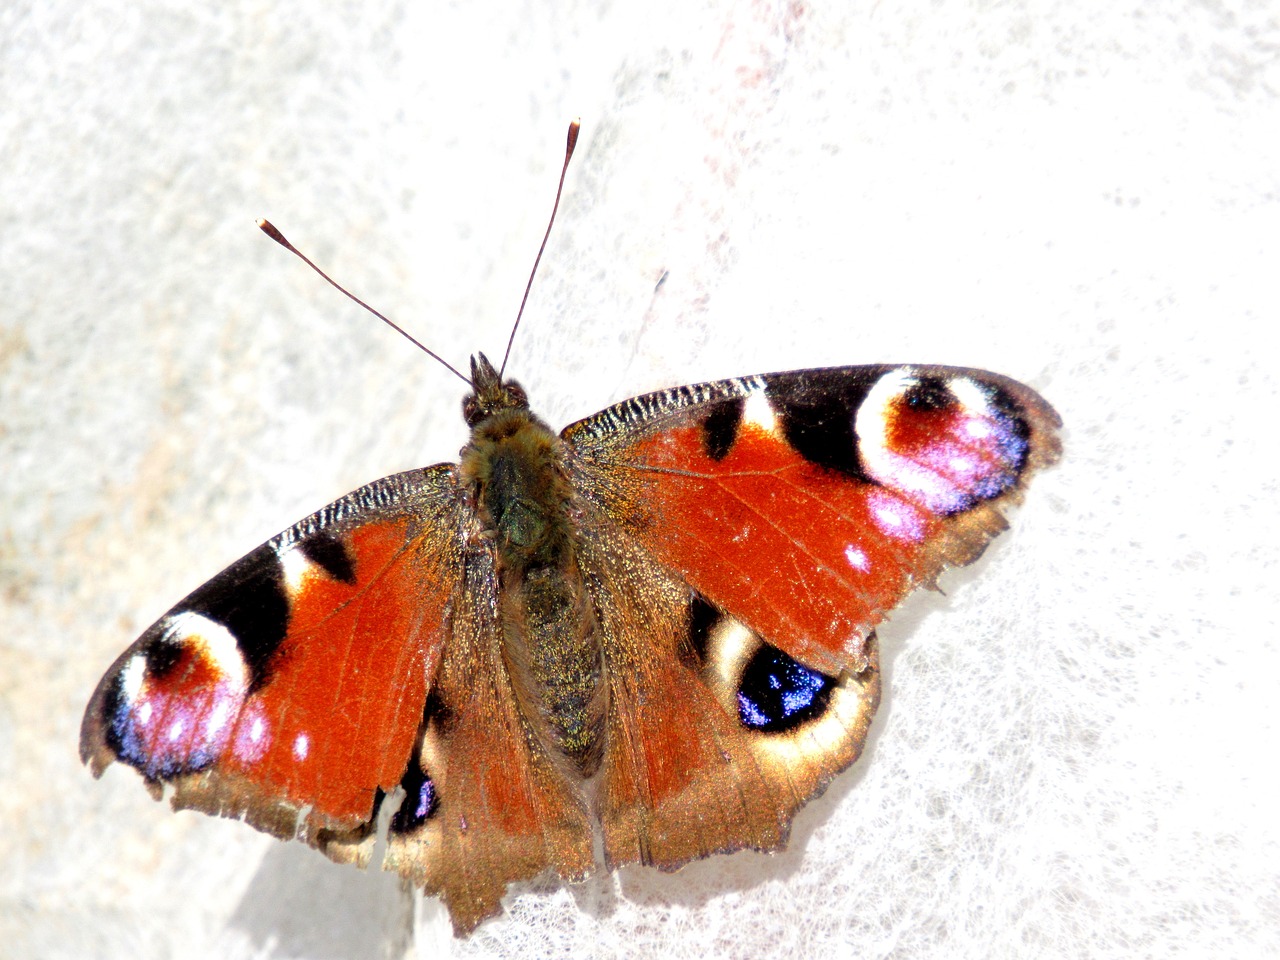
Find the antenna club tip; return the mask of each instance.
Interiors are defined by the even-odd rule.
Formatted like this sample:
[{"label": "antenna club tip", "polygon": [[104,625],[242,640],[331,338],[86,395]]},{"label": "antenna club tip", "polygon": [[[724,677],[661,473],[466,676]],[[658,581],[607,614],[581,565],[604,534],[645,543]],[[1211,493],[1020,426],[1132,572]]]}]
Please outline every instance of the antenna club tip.
[{"label": "antenna club tip", "polygon": [[256,221],[259,228],[272,239],[286,248],[290,247],[289,243],[277,228],[266,219],[261,218]]},{"label": "antenna club tip", "polygon": [[567,136],[566,159],[566,163],[574,152],[581,127],[581,118],[576,118],[570,123]]}]

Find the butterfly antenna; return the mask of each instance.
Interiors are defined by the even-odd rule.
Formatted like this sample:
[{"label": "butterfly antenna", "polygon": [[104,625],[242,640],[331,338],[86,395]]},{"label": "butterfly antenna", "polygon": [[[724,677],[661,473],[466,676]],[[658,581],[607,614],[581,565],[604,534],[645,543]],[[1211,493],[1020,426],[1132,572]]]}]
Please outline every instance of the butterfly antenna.
[{"label": "butterfly antenna", "polygon": [[474,389],[474,385],[470,379],[387,317],[344,288],[330,277],[305,255],[290,243],[276,227],[264,218],[257,221],[260,229],[272,239],[298,257],[332,286],[360,306],[381,320],[420,349],[443,365],[447,369]]},{"label": "butterfly antenna", "polygon": [[570,125],[568,130],[565,156],[550,219],[527,283],[517,316],[510,335],[499,373],[500,380],[505,369],[540,260],[546,247],[559,205],[568,167],[575,149],[580,129],[580,120],[575,119]]}]

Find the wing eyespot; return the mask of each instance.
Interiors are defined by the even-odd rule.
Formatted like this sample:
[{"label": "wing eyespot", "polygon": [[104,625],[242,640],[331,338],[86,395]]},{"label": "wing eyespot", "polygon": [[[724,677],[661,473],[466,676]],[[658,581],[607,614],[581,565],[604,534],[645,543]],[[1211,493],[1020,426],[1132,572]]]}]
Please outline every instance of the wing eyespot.
[{"label": "wing eyespot", "polygon": [[434,689],[429,695],[424,706],[422,723],[405,771],[399,785],[404,795],[398,808],[391,817],[389,828],[391,835],[402,837],[417,834],[434,818],[439,808],[440,794],[439,784],[429,771],[440,763],[439,750],[442,727],[450,721],[449,712]]},{"label": "wing eyespot", "polygon": [[820,721],[829,712],[835,692],[845,685],[844,677],[833,677],[804,665],[766,641],[739,621],[720,612],[703,598],[696,594],[690,609],[689,629],[691,646],[702,651],[701,664],[706,678],[722,707],[733,716],[745,731],[770,736],[791,734]]},{"label": "wing eyespot", "polygon": [[147,644],[123,663],[105,693],[102,709],[107,743],[121,761],[137,768],[148,780],[161,781],[208,768],[230,747],[240,750],[239,718],[248,692],[249,674],[234,637],[225,626],[194,612],[183,612],[167,617]]},{"label": "wing eyespot", "polygon": [[744,666],[737,690],[739,720],[745,728],[768,733],[783,733],[800,727],[825,713],[837,681],[820,672],[806,667],[776,648],[761,644]]},{"label": "wing eyespot", "polygon": [[416,753],[411,760],[400,785],[405,794],[400,806],[392,816],[390,823],[390,831],[394,834],[402,835],[415,832],[435,814],[439,802],[435,784],[421,764],[421,758]]},{"label": "wing eyespot", "polygon": [[717,611],[702,598],[698,600],[715,614],[708,628],[703,678],[721,707],[736,721],[757,761],[769,769],[790,771],[796,783],[809,783],[805,790],[819,790],[833,775],[857,760],[880,697],[878,653],[874,632],[863,643],[862,669],[845,671],[835,677],[802,664],[734,618]]},{"label": "wing eyespot", "polygon": [[699,669],[704,668],[708,662],[711,639],[711,632],[721,618],[721,614],[710,604],[695,592],[691,598],[687,631],[688,642],[682,648],[686,665]]},{"label": "wing eyespot", "polygon": [[985,383],[961,371],[942,377],[903,367],[887,371],[872,386],[853,417],[861,461],[870,479],[941,517],[953,516],[1001,495],[1018,483],[1029,456],[1029,425],[1012,400],[998,385]]}]

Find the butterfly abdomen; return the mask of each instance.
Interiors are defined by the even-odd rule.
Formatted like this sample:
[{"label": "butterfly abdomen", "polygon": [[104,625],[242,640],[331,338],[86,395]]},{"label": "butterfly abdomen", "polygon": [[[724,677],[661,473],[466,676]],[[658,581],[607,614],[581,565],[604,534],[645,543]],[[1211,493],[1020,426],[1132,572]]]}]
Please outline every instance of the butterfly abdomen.
[{"label": "butterfly abdomen", "polygon": [[597,631],[578,568],[570,510],[573,494],[564,471],[562,442],[538,419],[524,409],[503,409],[476,425],[462,460],[462,479],[495,552],[500,583],[503,652],[524,717],[586,777],[598,767],[604,710],[601,651]]}]

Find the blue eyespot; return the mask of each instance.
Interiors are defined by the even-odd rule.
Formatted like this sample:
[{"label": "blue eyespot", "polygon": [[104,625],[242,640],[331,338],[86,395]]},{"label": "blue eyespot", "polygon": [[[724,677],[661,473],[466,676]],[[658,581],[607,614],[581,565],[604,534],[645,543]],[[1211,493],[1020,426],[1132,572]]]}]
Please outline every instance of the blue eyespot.
[{"label": "blue eyespot", "polygon": [[819,672],[809,669],[775,648],[762,646],[749,661],[743,673],[738,692],[739,716],[744,726],[766,732],[783,732],[791,730],[821,715],[825,710],[836,681]]},{"label": "blue eyespot", "polygon": [[390,827],[391,833],[407,833],[416,829],[429,819],[435,811],[438,801],[433,783],[421,767],[416,755],[411,761],[400,784],[407,793],[399,808],[392,817]]}]

